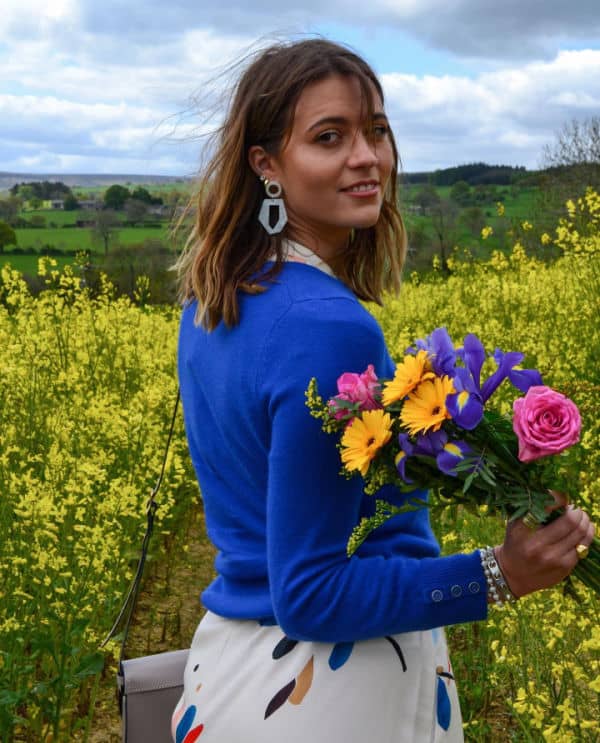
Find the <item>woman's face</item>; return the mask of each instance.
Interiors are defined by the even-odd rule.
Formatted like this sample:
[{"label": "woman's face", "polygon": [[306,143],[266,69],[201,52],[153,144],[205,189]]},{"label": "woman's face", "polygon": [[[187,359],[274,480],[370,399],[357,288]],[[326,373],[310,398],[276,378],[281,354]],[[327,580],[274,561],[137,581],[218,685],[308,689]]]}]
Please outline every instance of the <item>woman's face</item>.
[{"label": "woman's face", "polygon": [[291,237],[312,249],[325,259],[333,256],[346,245],[352,228],[366,228],[374,225],[378,220],[385,192],[394,163],[394,156],[389,134],[389,127],[380,98],[373,87],[374,122],[364,121],[364,104],[359,81],[354,77],[335,75],[307,86],[298,99],[290,136],[280,154],[271,160],[272,173],[266,177],[281,182]]}]

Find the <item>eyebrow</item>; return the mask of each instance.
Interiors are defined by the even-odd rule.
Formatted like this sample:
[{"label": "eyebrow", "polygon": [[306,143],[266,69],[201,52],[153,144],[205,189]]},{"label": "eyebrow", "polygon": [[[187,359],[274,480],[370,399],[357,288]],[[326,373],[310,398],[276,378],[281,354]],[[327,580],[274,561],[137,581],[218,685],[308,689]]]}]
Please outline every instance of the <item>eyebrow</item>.
[{"label": "eyebrow", "polygon": [[[320,119],[310,126],[307,130],[309,132],[326,124],[348,125],[350,123],[348,118],[341,116],[328,116]],[[375,112],[373,118],[377,121],[388,121],[386,114],[382,112]]]}]

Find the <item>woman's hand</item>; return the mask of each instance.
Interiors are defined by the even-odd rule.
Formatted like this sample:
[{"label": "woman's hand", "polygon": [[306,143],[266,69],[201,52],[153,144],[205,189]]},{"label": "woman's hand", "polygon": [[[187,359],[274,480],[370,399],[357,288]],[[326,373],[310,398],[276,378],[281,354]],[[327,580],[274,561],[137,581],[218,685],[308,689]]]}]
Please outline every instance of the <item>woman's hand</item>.
[{"label": "woman's hand", "polygon": [[[519,519],[508,524],[503,544],[495,548],[496,559],[512,593],[518,598],[529,593],[556,585],[572,571],[579,559],[576,548],[580,544],[589,546],[594,538],[595,528],[586,512],[569,505],[563,514],[547,525],[533,531]],[[551,511],[565,506],[567,501],[562,494],[552,492],[557,503],[547,510]]]}]

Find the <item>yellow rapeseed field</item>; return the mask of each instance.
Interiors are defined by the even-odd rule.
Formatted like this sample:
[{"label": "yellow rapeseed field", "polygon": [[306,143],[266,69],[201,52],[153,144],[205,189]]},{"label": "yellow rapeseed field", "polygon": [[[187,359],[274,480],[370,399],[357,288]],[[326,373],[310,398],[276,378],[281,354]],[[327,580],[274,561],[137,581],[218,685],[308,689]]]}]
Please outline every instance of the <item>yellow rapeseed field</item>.
[{"label": "yellow rapeseed field", "polygon": [[[144,306],[149,287],[141,281],[136,302],[116,297],[107,282],[93,298],[72,268],[58,272],[48,258],[39,265],[48,289],[34,299],[21,276],[5,265],[0,274],[0,629],[0,741],[86,740],[104,656],[97,647],[112,623],[134,569],[145,520],[145,501],[159,468],[176,389],[175,368],[178,309]],[[407,276],[400,297],[370,308],[382,324],[391,352],[399,358],[410,341],[444,324],[455,339],[474,331],[488,348],[526,351],[526,366],[539,368],[546,383],[572,396],[582,412],[585,432],[581,444],[564,458],[561,477],[575,501],[584,505],[600,524],[600,322],[600,196],[589,190],[585,198],[567,204],[568,216],[552,234],[542,235],[542,245],[559,245],[563,256],[547,263],[529,258],[518,243],[510,255],[497,253],[483,264],[456,250],[449,272]],[[467,741],[597,741],[600,737],[600,633],[597,600],[577,585],[578,600],[556,588],[524,599],[513,607],[490,610],[489,621],[450,629],[456,675],[462,699]],[[157,530],[165,532],[197,501],[197,489],[189,465],[181,421],[171,451]],[[503,525],[458,510],[446,513],[433,525],[447,554],[499,540]],[[495,396],[502,408],[509,412],[509,389]]]}]

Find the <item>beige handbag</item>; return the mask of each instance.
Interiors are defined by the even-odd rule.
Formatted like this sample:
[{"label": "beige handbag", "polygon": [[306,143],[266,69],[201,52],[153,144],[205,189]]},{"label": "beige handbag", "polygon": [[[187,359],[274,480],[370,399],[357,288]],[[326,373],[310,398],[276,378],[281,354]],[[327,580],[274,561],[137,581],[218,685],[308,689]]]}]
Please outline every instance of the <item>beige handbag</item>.
[{"label": "beige handbag", "polygon": [[102,648],[114,636],[124,616],[127,616],[121,644],[117,677],[117,695],[122,721],[122,740],[126,743],[173,743],[171,732],[171,716],[183,690],[183,674],[189,650],[185,649],[125,660],[125,648],[130,625],[140,586],[150,538],[152,534],[157,503],[155,499],[163,479],[168,451],[172,437],[180,396],[178,391],[160,474],[147,505],[147,524],[136,573],[115,623],[101,646]]}]

